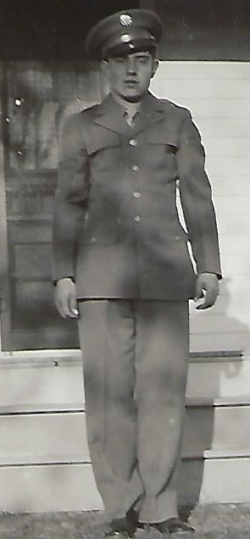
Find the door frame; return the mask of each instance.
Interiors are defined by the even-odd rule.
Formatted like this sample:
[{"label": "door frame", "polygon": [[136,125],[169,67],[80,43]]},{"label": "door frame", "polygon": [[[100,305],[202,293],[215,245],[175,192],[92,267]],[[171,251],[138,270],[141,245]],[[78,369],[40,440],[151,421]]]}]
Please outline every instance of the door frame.
[{"label": "door frame", "polygon": [[7,224],[6,198],[5,183],[5,163],[4,142],[5,138],[4,127],[4,123],[6,120],[4,112],[5,112],[5,95],[6,91],[5,78],[5,63],[0,61],[0,83],[1,87],[0,100],[0,112],[1,116],[0,127],[0,348],[3,349],[2,343],[4,343],[4,349],[10,349],[10,295],[8,274],[9,270],[8,261]]}]

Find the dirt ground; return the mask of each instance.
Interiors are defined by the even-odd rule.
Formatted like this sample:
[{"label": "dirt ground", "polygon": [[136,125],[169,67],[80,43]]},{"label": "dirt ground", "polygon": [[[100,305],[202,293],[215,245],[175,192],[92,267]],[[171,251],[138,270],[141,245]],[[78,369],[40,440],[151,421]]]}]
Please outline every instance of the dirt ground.
[{"label": "dirt ground", "polygon": [[[69,513],[17,514],[10,514],[4,513],[0,514],[0,539],[101,539],[105,528],[105,524],[103,514],[99,512],[71,512]],[[185,539],[250,539],[250,505],[235,504],[237,505],[226,504],[228,505],[217,505],[197,506],[189,512],[189,521],[195,528],[195,533],[184,535]],[[136,539],[159,539],[164,537],[156,531],[138,531],[136,535]],[[173,534],[173,539],[184,536],[183,535]]]}]

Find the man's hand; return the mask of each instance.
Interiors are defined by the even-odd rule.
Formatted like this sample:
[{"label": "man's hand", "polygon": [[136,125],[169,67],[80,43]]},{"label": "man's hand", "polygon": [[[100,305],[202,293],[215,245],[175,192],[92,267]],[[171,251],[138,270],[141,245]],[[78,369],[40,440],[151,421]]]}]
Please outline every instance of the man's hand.
[{"label": "man's hand", "polygon": [[77,302],[75,285],[71,278],[62,278],[56,283],[55,294],[55,303],[58,311],[63,318],[76,318],[79,316],[79,312],[77,308]]},{"label": "man's hand", "polygon": [[214,305],[219,292],[219,287],[218,278],[216,274],[210,273],[202,273],[197,276],[195,297],[195,301],[197,302],[202,299],[202,302],[198,303],[196,309],[201,310],[206,309]]}]

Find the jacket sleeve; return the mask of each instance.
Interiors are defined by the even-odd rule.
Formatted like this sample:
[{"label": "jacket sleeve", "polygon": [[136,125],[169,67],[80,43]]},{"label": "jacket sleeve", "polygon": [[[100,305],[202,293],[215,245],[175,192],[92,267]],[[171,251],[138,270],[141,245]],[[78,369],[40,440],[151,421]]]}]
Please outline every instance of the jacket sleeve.
[{"label": "jacket sleeve", "polygon": [[194,258],[198,273],[207,272],[216,274],[221,278],[221,271],[218,238],[218,233],[215,212],[212,198],[211,187],[205,169],[205,153],[198,130],[192,120],[189,111],[184,110],[184,118],[181,131],[180,140],[180,145],[177,155],[177,160],[180,196],[183,212],[186,224]]},{"label": "jacket sleeve", "polygon": [[62,134],[58,175],[58,182],[55,194],[53,213],[52,263],[52,277],[54,282],[64,277],[70,277],[74,278],[76,247],[78,232],[86,211],[88,195],[88,156],[84,145],[83,128],[83,121],[80,113],[70,117],[67,121]]}]

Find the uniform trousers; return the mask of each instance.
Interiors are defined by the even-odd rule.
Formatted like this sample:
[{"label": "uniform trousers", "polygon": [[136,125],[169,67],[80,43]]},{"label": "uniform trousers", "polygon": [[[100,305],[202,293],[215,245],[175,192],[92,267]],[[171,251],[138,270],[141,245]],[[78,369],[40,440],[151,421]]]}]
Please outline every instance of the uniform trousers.
[{"label": "uniform trousers", "polygon": [[189,347],[188,301],[116,300],[85,300],[79,302],[79,331],[80,343],[83,354],[87,431],[91,460],[97,486],[109,519],[123,518],[130,508],[138,509],[140,522],[159,522],[177,515],[177,498],[176,483],[180,452],[183,423]]}]

